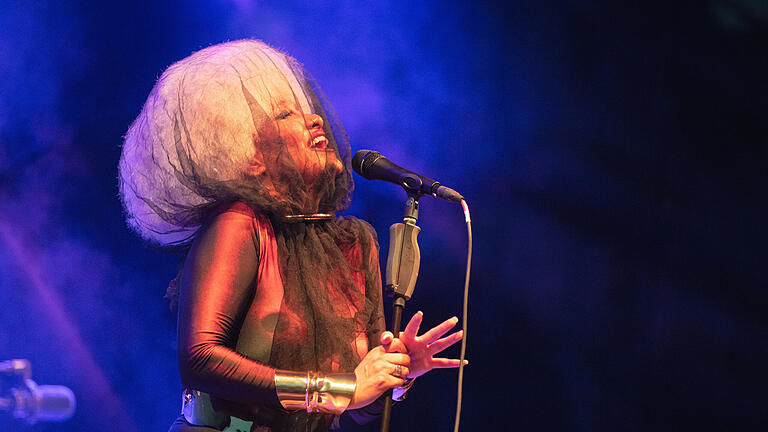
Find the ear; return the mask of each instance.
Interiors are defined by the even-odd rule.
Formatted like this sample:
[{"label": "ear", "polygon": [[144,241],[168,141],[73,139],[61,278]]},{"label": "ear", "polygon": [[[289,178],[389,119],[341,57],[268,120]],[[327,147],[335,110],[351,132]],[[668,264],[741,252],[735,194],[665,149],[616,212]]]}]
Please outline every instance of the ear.
[{"label": "ear", "polygon": [[261,161],[255,161],[247,168],[247,173],[249,176],[258,177],[262,176],[265,172],[266,171],[266,167],[264,165]]},{"label": "ear", "polygon": [[254,177],[260,177],[264,174],[266,170],[266,166],[258,150],[259,138],[255,132],[252,137],[252,144],[254,147],[254,153],[251,158],[251,162],[246,171],[247,175]]}]

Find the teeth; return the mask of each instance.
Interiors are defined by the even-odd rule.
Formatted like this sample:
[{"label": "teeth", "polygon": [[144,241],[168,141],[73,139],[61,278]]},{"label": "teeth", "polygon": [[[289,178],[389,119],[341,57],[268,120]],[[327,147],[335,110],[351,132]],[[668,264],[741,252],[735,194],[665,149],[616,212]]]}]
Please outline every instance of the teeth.
[{"label": "teeth", "polygon": [[327,139],[323,136],[319,136],[312,141],[312,145],[313,147],[316,146],[321,143],[326,143],[327,141]]}]

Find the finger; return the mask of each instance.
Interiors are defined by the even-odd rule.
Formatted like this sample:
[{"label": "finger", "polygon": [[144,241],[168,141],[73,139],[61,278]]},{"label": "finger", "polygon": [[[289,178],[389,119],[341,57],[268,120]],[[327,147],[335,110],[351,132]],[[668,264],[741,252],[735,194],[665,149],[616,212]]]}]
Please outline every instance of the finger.
[{"label": "finger", "polygon": [[458,317],[453,317],[449,319],[431,329],[425,333],[421,336],[421,340],[426,341],[427,344],[431,344],[446,333],[455,326],[458,321]]},{"label": "finger", "polygon": [[431,355],[438,353],[449,347],[453,345],[462,339],[463,335],[463,331],[458,331],[448,336],[438,340],[433,343],[429,345],[428,350]]},{"label": "finger", "polygon": [[385,353],[384,356],[384,360],[392,364],[398,364],[406,366],[410,366],[410,358],[407,354],[397,353]]},{"label": "finger", "polygon": [[406,379],[410,373],[410,369],[406,366],[401,366],[399,372],[401,373],[397,374],[396,372],[398,371],[393,371],[393,376],[395,376],[399,378]]},{"label": "finger", "polygon": [[388,374],[384,377],[383,378],[383,382],[387,389],[388,388],[404,386],[403,385],[405,381],[404,378],[400,378],[393,376],[395,375]]},{"label": "finger", "polygon": [[416,338],[419,329],[423,318],[423,312],[418,311],[411,319],[402,333],[408,338],[412,340]]},{"label": "finger", "polygon": [[[460,359],[434,358],[432,361],[432,368],[456,368],[460,366]],[[465,360],[464,363],[465,367],[469,363],[468,360]]]},{"label": "finger", "polygon": [[392,353],[402,353],[406,354],[408,351],[407,347],[400,338],[395,338],[386,350],[387,352]]},{"label": "finger", "polygon": [[390,350],[390,345],[394,339],[394,335],[391,332],[387,331],[383,331],[380,337],[380,342],[387,352],[391,351]]},{"label": "finger", "polygon": [[396,377],[404,379],[409,375],[410,371],[410,369],[406,366],[405,366],[397,364],[393,365],[391,369],[390,374]]}]

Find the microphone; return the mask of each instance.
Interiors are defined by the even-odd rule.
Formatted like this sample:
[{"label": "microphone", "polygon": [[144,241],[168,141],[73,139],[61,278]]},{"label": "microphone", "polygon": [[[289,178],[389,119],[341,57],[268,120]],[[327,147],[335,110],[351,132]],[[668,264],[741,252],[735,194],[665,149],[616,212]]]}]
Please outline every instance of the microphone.
[{"label": "microphone", "polygon": [[30,379],[31,369],[28,360],[22,359],[0,362],[0,412],[11,412],[14,418],[26,420],[27,424],[33,424],[39,421],[61,422],[71,418],[76,408],[76,400],[72,390],[65,386],[53,385],[38,385]]},{"label": "microphone", "polygon": [[26,388],[20,389],[15,389],[15,394],[13,410],[14,417],[26,419],[27,423],[34,423],[38,421],[59,422],[67,420],[73,416],[76,405],[75,397],[71,389],[67,387],[58,385],[37,385],[31,380],[26,380]]},{"label": "microphone", "polygon": [[438,182],[410,171],[395,164],[379,153],[371,150],[358,150],[352,159],[352,168],[356,173],[369,180],[384,180],[402,186],[410,194],[435,196],[449,201],[460,202],[464,199],[462,195],[450,188],[443,186]]}]

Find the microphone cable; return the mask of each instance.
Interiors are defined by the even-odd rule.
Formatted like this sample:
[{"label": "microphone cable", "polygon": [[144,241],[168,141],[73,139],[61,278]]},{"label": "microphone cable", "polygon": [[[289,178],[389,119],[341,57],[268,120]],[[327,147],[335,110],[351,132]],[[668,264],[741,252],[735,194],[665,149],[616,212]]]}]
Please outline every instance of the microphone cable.
[{"label": "microphone cable", "polygon": [[463,198],[460,203],[463,210],[467,227],[468,242],[467,259],[465,281],[463,298],[462,319],[462,327],[463,335],[461,344],[460,361],[457,389],[457,403],[455,417],[454,432],[458,432],[459,428],[462,402],[463,380],[464,370],[464,364],[466,351],[467,331],[468,296],[471,264],[472,248],[472,236],[470,212],[466,202]]}]

